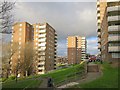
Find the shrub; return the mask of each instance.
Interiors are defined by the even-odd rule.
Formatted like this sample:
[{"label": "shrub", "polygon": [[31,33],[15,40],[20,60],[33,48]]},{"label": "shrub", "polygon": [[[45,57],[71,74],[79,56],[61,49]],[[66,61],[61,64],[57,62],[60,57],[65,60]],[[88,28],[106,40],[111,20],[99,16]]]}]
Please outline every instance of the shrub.
[{"label": "shrub", "polygon": [[17,77],[13,76],[10,76],[9,79],[11,80],[13,80]]},{"label": "shrub", "polygon": [[8,79],[6,78],[2,78],[2,82],[6,81]]}]

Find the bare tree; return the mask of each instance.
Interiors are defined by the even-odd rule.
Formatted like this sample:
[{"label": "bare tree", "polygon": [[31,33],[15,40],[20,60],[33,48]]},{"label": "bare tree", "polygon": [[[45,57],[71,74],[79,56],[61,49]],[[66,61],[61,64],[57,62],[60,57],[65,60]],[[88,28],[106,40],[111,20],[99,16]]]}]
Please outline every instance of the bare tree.
[{"label": "bare tree", "polygon": [[25,55],[24,53],[25,57],[24,60],[24,64],[25,76],[27,76],[31,74],[32,73],[32,69],[33,63],[34,62],[33,59],[35,53],[34,52],[33,46],[33,42],[30,42],[26,43],[24,51]]},{"label": "bare tree", "polygon": [[11,43],[5,43],[4,45],[3,43],[2,52],[2,67],[3,71],[2,72],[7,79],[10,71],[10,60],[11,58],[17,50],[17,43],[14,43],[14,47],[12,47],[12,51],[13,50],[11,54]]},{"label": "bare tree", "polygon": [[5,0],[2,2],[0,2],[0,28],[3,30],[1,31],[0,32],[5,33],[10,33],[11,32],[11,28],[13,24],[13,15],[11,11],[12,11],[15,5],[15,2],[9,2]]}]

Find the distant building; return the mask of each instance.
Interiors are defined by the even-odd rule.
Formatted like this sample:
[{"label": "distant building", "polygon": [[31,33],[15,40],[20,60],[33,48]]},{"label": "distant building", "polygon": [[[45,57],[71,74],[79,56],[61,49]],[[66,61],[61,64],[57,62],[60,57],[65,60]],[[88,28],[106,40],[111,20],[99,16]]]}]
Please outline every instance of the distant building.
[{"label": "distant building", "polygon": [[120,10],[119,7],[120,9],[120,4],[119,0],[109,0],[111,1],[107,0],[108,1],[104,0],[104,3],[103,0],[98,0],[97,4],[97,8],[98,28],[97,33],[98,31],[98,47],[100,54],[102,60],[107,61],[113,62],[118,61],[119,58],[120,60],[120,38],[119,40],[120,36],[120,13],[119,15]]},{"label": "distant building", "polygon": [[68,36],[67,40],[69,41],[67,42],[68,48],[68,64],[77,64],[81,62],[81,60],[85,60],[86,58],[86,38],[85,37],[75,36]]},{"label": "distant building", "polygon": [[56,60],[56,64],[68,64],[68,59],[65,55],[64,57],[62,56],[57,56]]}]

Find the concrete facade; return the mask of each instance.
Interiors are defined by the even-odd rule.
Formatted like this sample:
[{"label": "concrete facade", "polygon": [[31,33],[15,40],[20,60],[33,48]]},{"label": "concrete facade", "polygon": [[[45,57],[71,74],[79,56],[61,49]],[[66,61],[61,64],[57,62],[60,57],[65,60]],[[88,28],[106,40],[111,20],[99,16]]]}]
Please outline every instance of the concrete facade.
[{"label": "concrete facade", "polygon": [[86,38],[85,37],[75,36],[68,36],[67,41],[68,39],[68,64],[76,64],[80,63],[81,60],[85,60],[86,58]]},{"label": "concrete facade", "polygon": [[118,12],[120,11],[119,7],[120,9],[120,2],[117,1],[119,0],[116,0],[112,2],[106,2],[108,1],[103,2],[100,0],[97,2],[97,6],[104,6],[103,8],[105,9],[97,9],[97,13],[104,12],[102,16],[100,14],[100,17],[98,17],[98,21],[99,23],[99,18],[103,18],[102,19],[100,23],[100,27],[98,24],[98,48],[100,52],[101,56],[101,59],[105,61],[114,62],[118,61],[120,58],[120,47],[119,49],[120,43],[119,37],[120,35],[120,14]]}]

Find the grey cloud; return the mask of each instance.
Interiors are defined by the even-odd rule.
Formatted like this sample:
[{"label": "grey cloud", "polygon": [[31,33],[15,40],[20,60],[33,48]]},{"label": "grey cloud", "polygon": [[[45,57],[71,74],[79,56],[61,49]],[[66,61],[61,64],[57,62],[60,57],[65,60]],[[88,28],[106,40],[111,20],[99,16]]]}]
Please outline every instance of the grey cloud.
[{"label": "grey cloud", "polygon": [[[21,21],[27,21],[31,23],[43,22],[47,22],[55,28],[58,34],[58,44],[62,45],[63,43],[65,47],[65,42],[68,35],[73,35],[86,36],[87,38],[96,36],[97,35],[96,32],[96,3],[94,2],[73,2],[75,3],[68,2],[70,3],[62,2],[42,2],[28,2],[26,3],[18,3],[16,4],[15,15],[16,19],[17,19]],[[59,52],[66,52],[65,50],[61,49],[59,49]],[[61,42],[64,41],[64,43]]]}]

